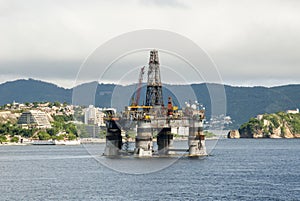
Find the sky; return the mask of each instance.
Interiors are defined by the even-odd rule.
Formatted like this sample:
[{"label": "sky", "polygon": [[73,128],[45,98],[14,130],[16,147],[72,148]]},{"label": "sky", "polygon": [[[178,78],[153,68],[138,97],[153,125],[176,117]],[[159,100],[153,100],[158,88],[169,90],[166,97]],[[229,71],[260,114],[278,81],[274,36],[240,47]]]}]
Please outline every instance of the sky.
[{"label": "sky", "polygon": [[[274,86],[290,84],[300,84],[300,1],[296,0],[166,0],[112,0],[108,1],[94,0],[0,0],[0,83],[21,78],[32,78],[54,83],[60,86],[68,88],[73,87],[76,83],[76,79],[81,66],[98,47],[117,36],[133,31],[147,29],[156,29],[170,31],[183,36],[193,41],[208,54],[215,64],[223,83],[236,86]],[[169,69],[176,63],[168,62]],[[115,82],[115,80],[104,80],[108,82]],[[106,67],[99,66],[100,71]],[[168,57],[160,57],[162,61]],[[145,66],[149,59],[145,58]],[[203,80],[209,82],[213,80]]]}]

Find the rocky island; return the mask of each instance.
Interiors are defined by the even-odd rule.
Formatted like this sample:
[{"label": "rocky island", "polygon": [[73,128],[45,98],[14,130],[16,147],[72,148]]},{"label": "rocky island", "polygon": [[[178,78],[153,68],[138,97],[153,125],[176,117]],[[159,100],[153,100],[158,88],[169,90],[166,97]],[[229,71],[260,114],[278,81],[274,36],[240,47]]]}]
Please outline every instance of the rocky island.
[{"label": "rocky island", "polygon": [[251,118],[247,123],[242,124],[238,130],[233,130],[228,133],[228,138],[300,138],[300,114],[298,109],[296,110],[290,110],[286,112],[280,112],[272,114],[267,114],[259,115],[255,118]]}]

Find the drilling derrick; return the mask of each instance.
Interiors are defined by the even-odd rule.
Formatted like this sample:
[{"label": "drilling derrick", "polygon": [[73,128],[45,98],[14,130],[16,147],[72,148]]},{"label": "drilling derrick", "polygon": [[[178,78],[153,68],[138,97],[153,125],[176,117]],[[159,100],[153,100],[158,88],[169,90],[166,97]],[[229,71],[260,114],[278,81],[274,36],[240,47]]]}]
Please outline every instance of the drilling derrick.
[{"label": "drilling derrick", "polygon": [[156,50],[152,50],[150,53],[149,65],[148,74],[147,88],[146,95],[146,106],[163,106],[162,86],[160,74],[159,60],[158,55],[158,51]]}]

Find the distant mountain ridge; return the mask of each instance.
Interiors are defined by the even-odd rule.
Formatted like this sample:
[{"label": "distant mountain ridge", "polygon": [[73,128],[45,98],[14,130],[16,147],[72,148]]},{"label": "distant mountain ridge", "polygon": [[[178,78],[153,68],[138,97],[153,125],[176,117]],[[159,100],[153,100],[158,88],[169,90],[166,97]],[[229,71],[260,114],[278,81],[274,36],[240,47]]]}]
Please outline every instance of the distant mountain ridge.
[{"label": "distant mountain ridge", "polygon": [[12,101],[23,103],[27,102],[42,101],[52,101],[71,102],[72,89],[66,89],[58,86],[54,84],[37,80],[31,79],[21,79],[19,80],[11,81],[0,84],[0,103],[1,105],[14,102]]},{"label": "distant mountain ridge", "polygon": [[[125,98],[125,96],[131,96],[136,89],[136,85],[123,86],[112,84],[99,84],[96,82],[87,83],[77,86],[72,89],[65,89],[54,84],[32,79],[21,79],[0,84],[0,106],[15,101],[21,103],[39,101],[56,101],[72,103],[72,96],[78,91],[82,91],[95,90],[95,97],[89,97],[86,94],[77,100],[81,100],[76,104],[82,104],[87,105],[94,102],[96,106],[103,107],[111,107],[111,105],[126,105],[130,102],[129,98]],[[227,115],[231,116],[236,127],[249,120],[249,118],[259,114],[270,113],[291,109],[300,108],[300,85],[290,85],[267,88],[268,87],[237,87],[225,85],[226,99]],[[193,89],[197,98],[207,109],[207,116],[210,117],[211,102],[209,94],[208,87],[215,84],[203,84],[181,85],[164,85],[163,92],[166,103],[168,96],[173,96],[173,100],[177,105],[179,101],[174,95],[175,91],[177,96],[186,97],[187,90]],[[141,103],[145,96],[145,85],[141,93]],[[119,104],[111,101],[120,101]]]}]

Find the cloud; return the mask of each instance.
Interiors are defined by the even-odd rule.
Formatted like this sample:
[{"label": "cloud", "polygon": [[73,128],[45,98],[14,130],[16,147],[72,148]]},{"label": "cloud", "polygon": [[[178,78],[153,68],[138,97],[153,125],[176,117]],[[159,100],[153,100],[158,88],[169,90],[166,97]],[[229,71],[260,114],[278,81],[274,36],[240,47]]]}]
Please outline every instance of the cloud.
[{"label": "cloud", "polygon": [[157,0],[140,0],[140,3],[143,5],[147,6],[152,5],[160,7],[170,7],[183,8],[187,8],[187,5],[183,3],[185,2],[184,1],[172,0],[163,0],[165,1]]},{"label": "cloud", "polygon": [[[64,83],[64,80],[72,79],[76,75],[81,64],[93,50],[106,41],[123,33],[146,28],[152,28],[172,31],[185,36],[196,42],[199,46],[206,50],[218,66],[221,75],[226,84],[249,85],[259,83],[263,85],[277,85],[291,82],[300,83],[299,53],[300,49],[300,2],[292,0],[281,1],[277,0],[264,0],[242,1],[236,0],[220,1],[216,0],[184,1],[175,0],[161,1],[140,1],[136,0],[122,1],[118,0],[108,1],[98,1],[94,0],[82,1],[76,0],[71,2],[66,0],[56,1],[44,0],[46,1],[31,0],[23,1],[15,0],[11,1],[0,1],[0,59],[1,81],[9,80],[13,77],[30,77]],[[168,62],[168,66],[177,65]]]}]

